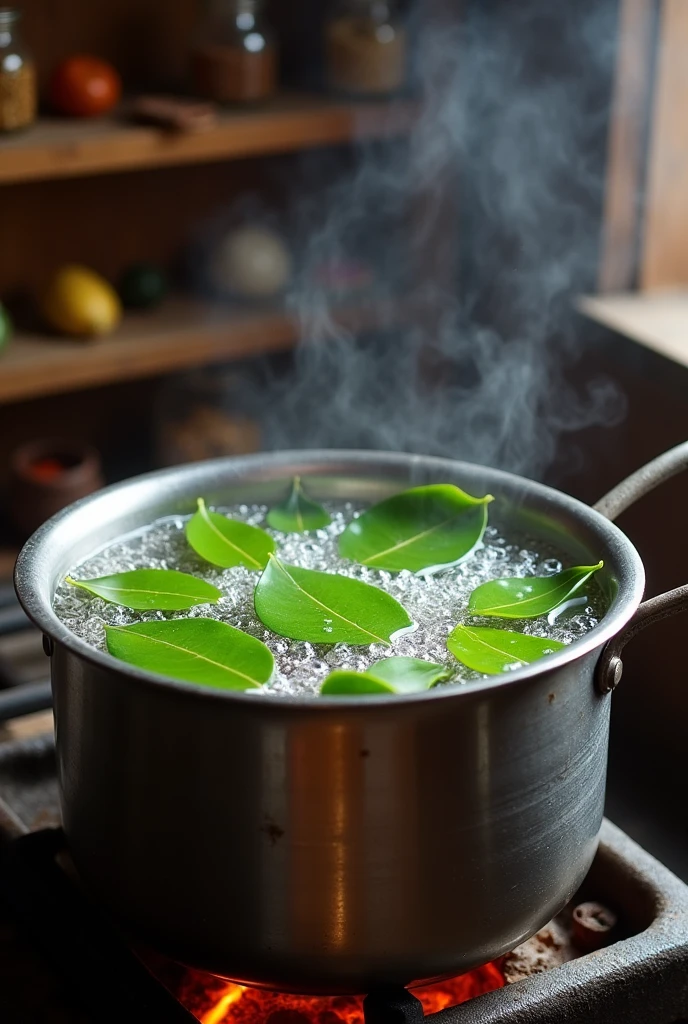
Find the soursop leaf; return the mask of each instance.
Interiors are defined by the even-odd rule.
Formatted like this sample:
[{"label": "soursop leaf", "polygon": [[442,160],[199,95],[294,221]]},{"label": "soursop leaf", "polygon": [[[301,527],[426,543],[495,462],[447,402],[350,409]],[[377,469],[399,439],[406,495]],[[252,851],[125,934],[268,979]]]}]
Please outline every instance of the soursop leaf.
[{"label": "soursop leaf", "polygon": [[473,615],[514,619],[533,618],[548,614],[570,599],[603,565],[601,561],[593,566],[580,566],[567,569],[548,577],[514,577],[489,581],[476,588],[470,595],[468,609]]},{"label": "soursop leaf", "polygon": [[243,691],[258,688],[269,681],[274,669],[274,660],[271,652],[260,640],[218,620],[203,617],[139,623],[126,626],[105,626],[107,647],[110,654],[136,667],[172,678],[219,689]]},{"label": "soursop leaf", "polygon": [[217,602],[222,595],[221,591],[213,585],[188,574],[174,570],[160,569],[139,569],[92,579],[77,580],[67,576],[66,582],[105,600],[135,610],[156,610],[167,611],[186,610],[198,605]]},{"label": "soursop leaf", "polygon": [[427,572],[458,563],[469,555],[481,541],[487,524],[487,506],[494,499],[489,495],[476,499],[452,484],[434,484],[414,488],[393,496],[368,509],[350,523],[340,537],[339,550],[341,555],[366,566],[393,571],[408,570],[416,572]]},{"label": "soursop leaf", "polygon": [[323,507],[309,498],[305,493],[299,477],[295,477],[293,481],[290,495],[284,502],[276,506],[269,511],[266,520],[269,526],[283,533],[301,533],[325,527],[331,523],[331,517]]},{"label": "soursop leaf", "polygon": [[226,568],[241,565],[253,570],[262,570],[267,563],[269,555],[275,551],[275,544],[272,538],[262,529],[229,518],[219,513],[208,510],[203,499],[198,498],[198,510],[186,524],[186,537],[191,547],[202,558],[215,566]]},{"label": "soursop leaf", "polygon": [[272,555],[255,591],[254,600],[256,613],[263,623],[275,633],[293,639],[314,643],[366,645],[376,643],[390,644],[390,640],[396,633],[412,627],[413,623],[405,609],[391,596],[379,588],[342,575],[326,573],[285,564]]},{"label": "soursop leaf", "polygon": [[562,648],[566,645],[558,641],[490,627],[457,625],[447,638],[447,647],[456,658],[469,668],[485,674],[497,674],[535,661]]},{"label": "soursop leaf", "polygon": [[443,666],[412,657],[397,656],[381,660],[373,664],[364,673],[346,670],[334,670],[321,685],[321,694],[327,696],[351,696],[365,694],[410,694],[424,692],[450,676],[450,672]]}]

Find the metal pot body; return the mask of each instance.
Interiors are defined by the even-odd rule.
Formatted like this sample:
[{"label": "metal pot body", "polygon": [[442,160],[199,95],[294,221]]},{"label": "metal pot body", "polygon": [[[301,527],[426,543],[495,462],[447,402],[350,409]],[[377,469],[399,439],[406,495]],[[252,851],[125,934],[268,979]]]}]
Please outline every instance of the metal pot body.
[{"label": "metal pot body", "polygon": [[[596,690],[592,676],[601,648],[629,619],[642,596],[643,566],[629,541],[603,517],[565,495],[511,476],[447,461],[360,453],[282,453],[155,474],[88,499],[45,526],[24,552],[18,570],[18,589],[30,613],[55,642],[52,663],[59,769],[65,830],[78,871],[90,892],[136,933],[181,961],[241,982],[301,992],[363,992],[382,984],[410,984],[466,971],[511,949],[550,919],[573,895],[593,860],[603,811],[610,701]],[[59,579],[79,558],[116,535],[170,511],[190,511],[199,493],[216,503],[275,499],[293,474],[309,477],[313,495],[371,501],[417,482],[454,481],[473,493],[496,493],[513,525],[555,541],[576,560],[604,558],[611,609],[599,627],[566,650],[508,676],[409,698],[291,700],[214,692],[138,672],[86,647],[45,611]]]}]

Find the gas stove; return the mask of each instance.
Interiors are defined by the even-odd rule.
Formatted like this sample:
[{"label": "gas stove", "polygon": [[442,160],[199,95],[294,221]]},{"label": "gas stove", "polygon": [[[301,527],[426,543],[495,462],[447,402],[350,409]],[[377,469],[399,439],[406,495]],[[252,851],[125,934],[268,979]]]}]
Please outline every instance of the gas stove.
[{"label": "gas stove", "polygon": [[[688,887],[608,821],[604,823],[599,850],[587,879],[568,908],[537,935],[510,954],[467,975],[410,993],[404,990],[376,991],[364,997],[309,998],[243,988],[176,965],[125,936],[81,892],[61,830],[52,733],[44,732],[27,739],[0,742],[0,1000],[3,1024],[236,1024],[419,1024],[423,1021],[444,1024],[688,1024]],[[0,679],[0,721],[50,706],[49,686],[34,672],[22,686],[5,661]],[[5,615],[0,608],[0,634],[27,628],[7,593]]]}]

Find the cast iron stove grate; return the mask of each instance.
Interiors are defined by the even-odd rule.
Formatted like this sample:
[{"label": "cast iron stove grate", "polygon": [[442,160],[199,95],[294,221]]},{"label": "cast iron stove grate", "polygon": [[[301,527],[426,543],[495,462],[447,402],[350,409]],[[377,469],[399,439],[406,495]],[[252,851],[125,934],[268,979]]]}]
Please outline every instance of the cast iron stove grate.
[{"label": "cast iron stove grate", "polygon": [[[688,887],[612,825],[605,822],[598,856],[576,900],[598,898],[617,912],[622,923],[621,938],[612,945],[424,1018],[422,1005],[411,994],[400,991],[371,993],[365,1001],[365,1024],[414,1024],[426,1020],[441,1024],[667,1024],[688,1018]],[[0,746],[0,834],[4,839],[0,864],[0,892],[24,932],[70,983],[98,1024],[198,1024],[198,1017],[183,1006],[127,941],[86,898],[59,862],[65,844],[59,828],[44,828],[58,821],[52,743],[45,738]],[[305,1019],[287,1011],[267,1018],[270,1024],[292,1024]],[[30,1024],[29,1020],[7,1020],[7,1024]],[[168,973],[178,969],[168,964]]]}]

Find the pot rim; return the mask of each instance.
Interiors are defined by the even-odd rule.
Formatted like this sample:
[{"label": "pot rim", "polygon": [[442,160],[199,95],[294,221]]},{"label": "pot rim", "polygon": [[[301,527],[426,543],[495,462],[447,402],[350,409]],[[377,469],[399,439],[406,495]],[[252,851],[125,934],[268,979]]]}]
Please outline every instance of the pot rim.
[{"label": "pot rim", "polygon": [[[234,701],[243,704],[260,704],[267,710],[289,709],[302,713],[316,709],[329,710],[381,709],[436,700],[464,699],[513,686],[553,672],[599,649],[619,632],[633,615],[643,597],[645,575],[641,557],[629,539],[617,526],[593,508],[566,493],[518,475],[473,463],[445,458],[376,450],[302,449],[216,459],[150,472],[109,486],[62,509],[38,529],[20,551],[15,568],[14,581],[18,598],[29,619],[49,638],[100,669],[118,672],[134,682],[205,700]],[[618,592],[599,624],[579,639],[559,651],[523,668],[465,684],[440,686],[420,694],[353,697],[323,697],[267,696],[259,690],[246,692],[215,689],[136,668],[93,647],[70,631],[54,612],[51,595],[44,594],[48,581],[36,573],[36,564],[48,575],[55,532],[74,514],[112,496],[162,483],[183,473],[187,478],[208,477],[219,469],[230,467],[226,482],[250,483],[249,472],[269,468],[287,468],[291,462],[303,463],[310,469],[329,470],[331,475],[358,467],[445,470],[455,475],[463,470],[472,473],[483,471],[498,485],[515,492],[521,489],[556,509],[583,521],[603,538],[606,545],[628,564],[628,579],[618,579]],[[303,467],[300,474],[309,475]]]}]

